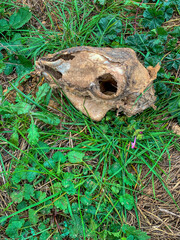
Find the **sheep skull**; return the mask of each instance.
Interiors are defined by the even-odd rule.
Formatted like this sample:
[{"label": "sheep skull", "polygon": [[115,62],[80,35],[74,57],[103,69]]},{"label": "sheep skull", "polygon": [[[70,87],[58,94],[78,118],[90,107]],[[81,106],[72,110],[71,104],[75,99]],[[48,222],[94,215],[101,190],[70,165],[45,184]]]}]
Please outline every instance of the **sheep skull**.
[{"label": "sheep skull", "polygon": [[76,47],[60,51],[54,54],[50,54],[45,58],[40,58],[36,63],[36,69],[38,74],[42,74],[50,83],[51,87],[61,87],[66,95],[75,107],[86,115],[91,117],[94,121],[100,121],[110,109],[118,109],[118,112],[124,112],[127,116],[131,116],[141,112],[148,107],[153,106],[156,99],[152,83],[155,78],[160,67],[158,63],[154,68],[150,66],[146,69],[138,60],[134,51],[128,48],[104,48],[84,47]]}]

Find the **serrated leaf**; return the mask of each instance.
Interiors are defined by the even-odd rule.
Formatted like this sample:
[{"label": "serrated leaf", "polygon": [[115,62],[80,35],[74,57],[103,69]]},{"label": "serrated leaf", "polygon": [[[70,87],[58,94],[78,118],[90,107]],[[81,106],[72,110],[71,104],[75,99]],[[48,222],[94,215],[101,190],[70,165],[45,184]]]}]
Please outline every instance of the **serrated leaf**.
[{"label": "serrated leaf", "polygon": [[42,192],[40,191],[39,201],[41,201],[45,199],[46,197],[46,192]]},{"label": "serrated leaf", "polygon": [[60,119],[56,116],[52,114],[50,114],[46,112],[40,112],[36,111],[38,112],[34,112],[31,114],[35,117],[33,118],[37,118],[42,121],[48,124],[54,125],[58,125],[60,123]]},{"label": "serrated leaf", "polygon": [[39,87],[38,92],[36,94],[36,100],[34,100],[38,103],[41,102],[44,97],[46,96],[50,89],[50,86],[46,83],[43,84],[43,85]]},{"label": "serrated leaf", "polygon": [[23,191],[24,193],[24,198],[25,200],[29,200],[31,197],[32,196],[34,195],[34,190],[33,186],[29,184],[25,184],[24,187]]},{"label": "serrated leaf", "polygon": [[55,168],[56,164],[56,161],[55,161],[51,158],[49,159],[43,163],[43,166],[46,168],[52,169]]},{"label": "serrated leaf", "polygon": [[150,28],[148,29],[153,29],[159,26],[161,26],[164,21],[165,20],[163,11],[159,11],[155,8],[149,8],[145,10],[143,14],[144,19],[143,20],[142,24],[146,27]]},{"label": "serrated leaf", "polygon": [[128,36],[125,42],[126,44],[136,50],[142,51],[146,51],[147,50],[147,46],[146,46],[148,42],[147,37],[147,35],[143,34],[135,34],[132,36]]},{"label": "serrated leaf", "polygon": [[35,210],[31,209],[29,209],[29,219],[32,225],[33,224],[37,224],[38,220],[38,216]]},{"label": "serrated leaf", "polygon": [[66,210],[68,207],[68,203],[65,197],[62,197],[60,198],[54,202],[55,207],[61,210]]},{"label": "serrated leaf", "polygon": [[6,64],[2,61],[0,61],[0,74],[3,72],[6,67]]},{"label": "serrated leaf", "polygon": [[88,197],[90,196],[82,196],[81,199],[81,203],[86,206],[89,206],[92,202],[92,200]]},{"label": "serrated leaf", "polygon": [[32,14],[27,7],[22,7],[24,8],[21,8],[16,12],[12,15],[11,16],[9,19],[9,23],[12,28],[16,29],[20,28],[30,20],[32,16]]},{"label": "serrated leaf", "polygon": [[44,231],[46,232],[43,232],[40,236],[39,240],[41,240],[50,239],[50,235],[48,231]]},{"label": "serrated leaf", "polygon": [[20,230],[24,223],[24,219],[19,220],[19,218],[17,221],[17,217],[15,221],[15,218],[12,218],[11,221],[6,229],[6,231],[5,231],[8,237],[12,238],[10,239],[18,238],[20,237],[18,233],[19,229]]},{"label": "serrated leaf", "polygon": [[121,195],[119,199],[121,204],[128,210],[132,210],[132,209],[134,206],[134,200],[133,196],[132,196],[128,194],[123,194],[125,195]]},{"label": "serrated leaf", "polygon": [[0,19],[0,32],[3,32],[8,30],[9,29],[9,25],[8,21],[4,19]]},{"label": "serrated leaf", "polygon": [[180,54],[176,53],[178,54],[170,54],[165,58],[166,62],[166,67],[168,70],[172,70],[173,69],[178,70],[178,69],[180,65]]},{"label": "serrated leaf", "polygon": [[116,38],[118,33],[120,33],[122,29],[122,22],[114,16],[112,15],[108,15],[108,16],[101,18],[98,24],[98,27],[96,31],[99,38],[104,40],[104,42],[108,43]]},{"label": "serrated leaf", "polygon": [[19,167],[18,165],[13,173],[12,178],[12,182],[18,183],[22,180],[25,180],[26,178],[26,169],[25,171],[24,166],[20,165]]},{"label": "serrated leaf", "polygon": [[13,71],[15,66],[13,65],[15,64],[10,63],[6,63],[4,70],[4,74],[6,75],[10,75]]},{"label": "serrated leaf", "polygon": [[177,26],[173,28],[175,29],[171,32],[169,34],[174,37],[179,38],[180,36],[180,26]]},{"label": "serrated leaf", "polygon": [[118,174],[118,172],[121,168],[120,164],[116,162],[115,163],[111,165],[110,169],[108,170],[108,174],[111,175],[115,175],[117,172]]},{"label": "serrated leaf", "polygon": [[76,192],[75,186],[74,186],[73,182],[72,182],[69,180],[62,179],[64,180],[62,180],[63,192],[64,190],[67,194],[72,195],[74,195]]},{"label": "serrated leaf", "polygon": [[13,202],[19,203],[22,202],[24,194],[23,192],[17,192],[15,191],[11,193],[10,197],[11,197]]},{"label": "serrated leaf", "polygon": [[[2,53],[0,51],[0,60],[2,60],[4,57]],[[1,64],[2,61],[0,61]]]},{"label": "serrated leaf", "polygon": [[40,154],[44,155],[44,154],[49,152],[50,151],[50,147],[48,146],[49,145],[41,141],[40,141],[36,144],[38,145],[38,149],[36,150],[38,150],[38,154]]},{"label": "serrated leaf", "polygon": [[168,5],[167,7],[163,7],[159,10],[162,10],[164,12],[164,16],[166,20],[166,21],[170,20],[173,14],[173,8],[170,8]]},{"label": "serrated leaf", "polygon": [[54,193],[61,193],[62,189],[62,184],[59,182],[55,183],[54,183],[52,188]]},{"label": "serrated leaf", "polygon": [[137,230],[134,226],[130,226],[125,224],[125,225],[122,226],[122,230],[124,234],[125,233],[128,238],[131,234],[133,236],[138,240],[147,240],[151,238],[146,234],[148,233],[144,232],[140,231],[142,230]]},{"label": "serrated leaf", "polygon": [[67,157],[68,155],[68,159],[70,163],[78,163],[83,161],[83,158],[85,154],[81,152],[74,151],[70,151],[69,153],[68,151]]},{"label": "serrated leaf", "polygon": [[26,172],[28,182],[30,182],[34,181],[37,175],[38,175],[37,171],[35,167],[30,167],[27,172],[27,174]]},{"label": "serrated leaf", "polygon": [[63,154],[62,152],[58,151],[54,153],[52,157],[55,162],[65,163],[66,162],[66,158]]},{"label": "serrated leaf", "polygon": [[27,206],[26,200],[25,202],[24,200],[20,202],[17,206],[17,210],[25,209]]},{"label": "serrated leaf", "polygon": [[40,136],[38,131],[38,127],[34,124],[34,122],[32,119],[30,126],[31,127],[27,130],[28,134],[28,137],[30,144],[34,145],[38,143],[37,142],[39,141],[39,136]]},{"label": "serrated leaf", "polygon": [[[106,1],[107,0],[96,0],[98,1],[100,5],[105,5]],[[96,2],[96,1],[95,0],[95,2]]]}]

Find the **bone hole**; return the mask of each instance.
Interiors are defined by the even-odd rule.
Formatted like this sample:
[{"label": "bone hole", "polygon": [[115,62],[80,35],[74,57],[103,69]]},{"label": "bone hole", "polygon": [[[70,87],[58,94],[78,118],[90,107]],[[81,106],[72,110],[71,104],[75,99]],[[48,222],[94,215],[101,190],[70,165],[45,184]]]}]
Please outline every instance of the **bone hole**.
[{"label": "bone hole", "polygon": [[112,95],[116,93],[117,91],[117,83],[113,76],[109,73],[103,75],[99,77],[97,78],[99,79],[97,79],[99,83],[100,89],[101,92],[106,95]]},{"label": "bone hole", "polygon": [[53,79],[61,79],[62,77],[62,73],[54,70],[54,69],[48,66],[45,66],[45,71],[51,75],[53,77],[55,78]]},{"label": "bone hole", "polygon": [[66,61],[71,60],[75,58],[75,56],[70,54],[65,54],[63,55],[58,55],[54,57],[56,58],[52,59],[55,61],[59,59],[62,59]]}]

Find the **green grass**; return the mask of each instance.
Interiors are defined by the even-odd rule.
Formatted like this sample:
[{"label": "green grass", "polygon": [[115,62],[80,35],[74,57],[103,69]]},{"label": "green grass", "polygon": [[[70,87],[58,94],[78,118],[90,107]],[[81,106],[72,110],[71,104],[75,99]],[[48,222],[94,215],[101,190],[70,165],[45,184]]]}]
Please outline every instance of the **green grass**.
[{"label": "green grass", "polygon": [[[141,225],[136,204],[140,195],[145,195],[144,189],[152,185],[153,191],[151,198],[162,201],[156,197],[154,182],[157,178],[167,193],[172,199],[179,212],[179,207],[175,200],[162,175],[169,176],[160,166],[164,156],[168,156],[169,168],[171,169],[170,149],[173,148],[179,151],[178,136],[166,128],[170,121],[180,121],[180,95],[179,91],[180,79],[178,75],[179,63],[179,48],[177,44],[179,33],[179,28],[168,25],[171,10],[163,19],[167,26],[162,26],[151,17],[162,8],[173,9],[175,16],[179,13],[179,4],[173,1],[167,6],[160,1],[143,3],[123,1],[119,3],[111,0],[105,5],[96,4],[100,12],[97,11],[91,1],[54,1],[43,2],[46,15],[44,19],[34,9],[30,22],[24,14],[24,25],[17,27],[12,25],[1,31],[0,48],[0,69],[2,73],[9,76],[15,68],[18,78],[10,80],[8,91],[0,91],[0,112],[1,116],[0,125],[0,164],[3,183],[0,188],[4,200],[0,206],[0,231],[3,239],[51,239],[135,239],[144,240],[149,238],[145,232],[138,230]],[[34,68],[32,62],[42,55],[70,47],[84,45],[102,47],[130,47],[137,51],[140,59],[146,66],[150,64],[154,65],[162,59],[162,67],[155,82],[155,87],[157,96],[156,111],[150,108],[138,115],[129,118],[121,114],[117,117],[113,111],[108,112],[105,118],[100,122],[94,122],[73,107],[67,98],[62,95],[60,90],[53,92],[46,83],[39,87],[36,95],[23,93],[17,88],[26,80],[31,79],[30,73]],[[16,1],[5,1],[0,9],[2,18],[8,22],[12,13],[23,6],[17,6]],[[137,220],[136,229],[130,226],[128,221],[130,212],[135,215]],[[60,105],[57,109],[52,111],[47,107],[51,98]],[[16,103],[10,102],[9,95],[13,89],[16,93]],[[130,144],[137,136],[136,148],[132,149]],[[156,9],[151,12],[152,6]],[[154,27],[149,29],[148,24]]]}]

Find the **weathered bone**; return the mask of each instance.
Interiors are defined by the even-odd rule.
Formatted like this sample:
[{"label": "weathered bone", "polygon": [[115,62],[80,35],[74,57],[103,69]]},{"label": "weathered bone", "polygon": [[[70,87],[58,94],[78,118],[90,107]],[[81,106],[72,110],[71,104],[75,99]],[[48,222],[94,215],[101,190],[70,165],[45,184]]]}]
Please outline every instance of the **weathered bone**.
[{"label": "weathered bone", "polygon": [[146,69],[138,60],[134,51],[128,48],[102,48],[86,47],[76,47],[60,51],[54,54],[49,54],[46,58],[42,58],[37,61],[36,64],[37,73],[45,76],[52,87],[61,87],[66,95],[77,109],[81,111],[86,115],[91,117],[94,121],[100,121],[110,109],[118,109],[118,113],[122,111],[128,116],[131,116],[141,112],[148,107],[153,106],[156,99],[152,83],[155,78],[160,67],[158,63],[154,68],[150,66]]}]

